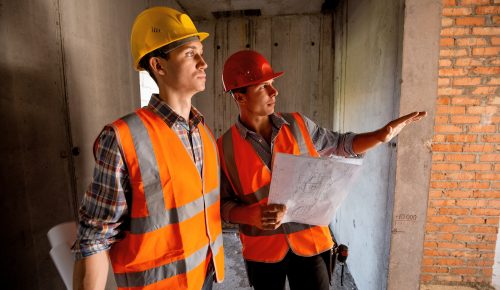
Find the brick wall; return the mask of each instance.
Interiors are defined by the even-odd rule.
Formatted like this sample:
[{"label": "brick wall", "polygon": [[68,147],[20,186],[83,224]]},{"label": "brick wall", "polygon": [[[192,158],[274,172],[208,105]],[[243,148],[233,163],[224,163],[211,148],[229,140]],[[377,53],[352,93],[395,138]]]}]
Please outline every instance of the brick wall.
[{"label": "brick wall", "polygon": [[490,284],[491,280],[500,211],[500,144],[499,122],[500,92],[500,0],[443,0],[439,66],[438,97],[436,105],[435,130],[433,141],[433,157],[429,195],[429,202],[421,277],[422,284]]}]

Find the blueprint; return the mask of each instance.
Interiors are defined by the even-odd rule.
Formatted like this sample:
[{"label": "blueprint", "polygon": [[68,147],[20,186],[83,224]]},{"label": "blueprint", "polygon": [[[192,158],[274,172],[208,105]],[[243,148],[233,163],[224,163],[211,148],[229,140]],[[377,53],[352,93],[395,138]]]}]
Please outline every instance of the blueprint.
[{"label": "blueprint", "polygon": [[290,222],[296,222],[313,225],[328,225],[334,216],[336,211],[346,196],[350,185],[360,171],[362,160],[358,159],[333,157],[327,158],[316,158],[305,156],[299,156],[281,153],[277,153],[274,160],[268,204],[283,204],[287,206],[287,211],[282,221],[283,223]]}]

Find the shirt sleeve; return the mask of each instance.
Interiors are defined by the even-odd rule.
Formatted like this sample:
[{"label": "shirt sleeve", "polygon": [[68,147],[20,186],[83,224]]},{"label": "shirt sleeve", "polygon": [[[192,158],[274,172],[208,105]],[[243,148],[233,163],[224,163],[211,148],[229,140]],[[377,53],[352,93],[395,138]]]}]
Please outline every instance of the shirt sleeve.
[{"label": "shirt sleeve", "polygon": [[79,211],[79,225],[77,235],[77,239],[73,246],[73,252],[77,260],[97,253],[104,250],[108,250],[114,242],[120,240],[120,227],[128,213],[126,198],[126,194],[130,193],[130,186],[128,174],[118,144],[114,130],[110,127],[105,127],[97,139],[94,150],[95,162],[93,180],[84,194]]},{"label": "shirt sleeve", "polygon": [[305,123],[314,145],[320,156],[325,157],[335,155],[344,157],[359,158],[363,156],[362,154],[358,154],[354,153],[352,146],[353,140],[356,134],[351,132],[341,133],[321,127],[311,120],[305,116],[301,115]]},{"label": "shirt sleeve", "polygon": [[221,190],[220,188],[221,196],[221,217],[225,222],[230,223],[229,218],[230,211],[239,204],[238,199],[236,196],[234,191],[230,182],[225,174],[221,168]]}]

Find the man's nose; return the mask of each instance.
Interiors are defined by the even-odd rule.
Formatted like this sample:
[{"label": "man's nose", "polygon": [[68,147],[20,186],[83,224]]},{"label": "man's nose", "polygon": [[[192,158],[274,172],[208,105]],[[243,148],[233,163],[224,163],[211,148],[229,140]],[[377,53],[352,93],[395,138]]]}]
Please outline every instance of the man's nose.
[{"label": "man's nose", "polygon": [[205,61],[203,57],[204,56],[199,55],[198,68],[202,69],[206,69],[208,66],[208,65]]}]

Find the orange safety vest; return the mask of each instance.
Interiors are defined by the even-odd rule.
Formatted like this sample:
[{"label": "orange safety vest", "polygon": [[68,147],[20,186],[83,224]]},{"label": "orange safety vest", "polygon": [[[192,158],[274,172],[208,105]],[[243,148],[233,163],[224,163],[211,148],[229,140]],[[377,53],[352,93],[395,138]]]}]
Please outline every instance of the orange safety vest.
[{"label": "orange safety vest", "polygon": [[129,202],[129,218],[124,222],[128,223],[123,239],[113,244],[110,251],[110,257],[118,289],[201,289],[206,276],[209,263],[212,259],[215,268],[217,281],[222,282],[224,275],[224,256],[220,212],[219,163],[214,139],[207,127],[200,123],[198,127],[203,145],[203,171],[202,178],[184,146],[174,131],[156,114],[146,109],[139,109],[134,113],[130,114],[112,124],[128,170],[132,192]]},{"label": "orange safety vest", "polygon": [[[333,247],[333,242],[328,226],[315,226],[291,222],[282,224],[277,230],[261,230],[256,227],[240,223],[239,231],[243,249],[243,255],[246,260],[262,262],[278,262],[282,260],[290,248],[296,254],[302,256],[311,256],[319,254]],[[255,151],[250,143],[243,138],[234,124],[217,142],[222,162],[221,163],[222,168],[229,180],[235,193],[243,204],[253,207],[266,205],[268,201],[269,188],[272,172],[264,163]],[[283,125],[274,142],[273,154],[279,152],[297,155],[306,155],[318,157],[319,155],[314,146],[303,119],[298,113],[281,113],[282,117],[291,125]]]}]

